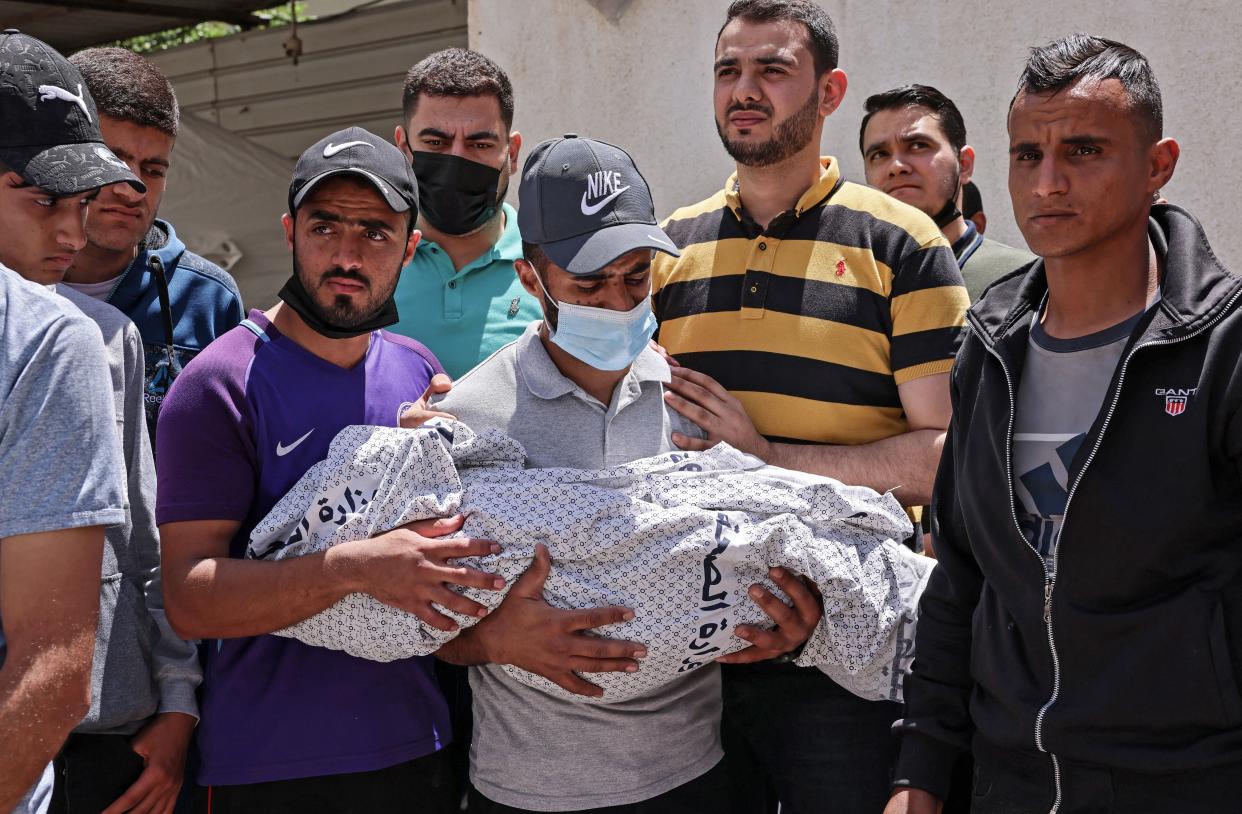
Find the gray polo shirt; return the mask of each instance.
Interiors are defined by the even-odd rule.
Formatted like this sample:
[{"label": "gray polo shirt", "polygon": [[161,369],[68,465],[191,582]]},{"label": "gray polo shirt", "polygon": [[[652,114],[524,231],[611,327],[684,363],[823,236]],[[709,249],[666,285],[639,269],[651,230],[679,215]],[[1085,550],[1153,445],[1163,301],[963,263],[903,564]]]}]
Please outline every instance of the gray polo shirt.
[{"label": "gray polo shirt", "polygon": [[[512,679],[500,667],[487,665],[469,670],[474,699],[474,737],[471,753],[471,780],[482,795],[503,805],[537,811],[565,811],[631,804],[655,797],[705,773],[721,759],[719,669],[714,665],[696,670],[652,696],[616,704],[598,705],[561,700]],[[600,403],[559,372],[539,338],[537,321],[516,341],[502,348],[460,379],[437,405],[477,431],[495,427],[519,441],[526,449],[529,466],[598,469],[674,450],[670,435],[675,431],[702,438],[702,431],[665,405],[663,397],[670,376],[668,365],[653,351],[645,349],[615,390],[610,405]]]}]

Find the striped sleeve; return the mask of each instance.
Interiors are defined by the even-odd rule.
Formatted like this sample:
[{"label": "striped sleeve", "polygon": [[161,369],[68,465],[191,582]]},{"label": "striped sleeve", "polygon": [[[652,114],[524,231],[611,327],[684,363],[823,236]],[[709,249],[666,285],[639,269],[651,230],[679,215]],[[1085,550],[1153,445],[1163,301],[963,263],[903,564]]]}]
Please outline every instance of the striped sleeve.
[{"label": "striped sleeve", "polygon": [[907,254],[895,271],[889,305],[891,318],[891,363],[894,379],[898,385],[923,377],[948,372],[965,334],[965,312],[969,305],[969,297],[951,249],[940,241]]}]

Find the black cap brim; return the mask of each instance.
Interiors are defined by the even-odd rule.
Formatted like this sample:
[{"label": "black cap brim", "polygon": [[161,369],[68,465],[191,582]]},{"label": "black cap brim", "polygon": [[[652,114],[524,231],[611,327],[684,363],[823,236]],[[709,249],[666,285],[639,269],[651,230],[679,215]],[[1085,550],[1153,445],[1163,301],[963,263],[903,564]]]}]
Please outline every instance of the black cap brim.
[{"label": "black cap brim", "polygon": [[50,147],[8,148],[0,149],[0,162],[19,175],[27,182],[56,195],[74,195],[120,182],[128,183],[137,190],[145,193],[146,187],[127,166],[101,142],[54,145]]},{"label": "black cap brim", "polygon": [[309,193],[319,184],[328,178],[344,174],[358,175],[371,183],[394,211],[400,213],[408,211],[412,204],[387,183],[372,172],[359,168],[336,168],[319,174],[308,180],[295,195],[291,203],[293,211],[298,209]]},{"label": "black cap brim", "polygon": [[626,253],[644,248],[660,251],[675,257],[680,256],[679,251],[665,232],[656,225],[641,223],[624,223],[609,226],[571,238],[539,245],[540,249],[557,265],[574,275],[588,275],[596,273]]}]

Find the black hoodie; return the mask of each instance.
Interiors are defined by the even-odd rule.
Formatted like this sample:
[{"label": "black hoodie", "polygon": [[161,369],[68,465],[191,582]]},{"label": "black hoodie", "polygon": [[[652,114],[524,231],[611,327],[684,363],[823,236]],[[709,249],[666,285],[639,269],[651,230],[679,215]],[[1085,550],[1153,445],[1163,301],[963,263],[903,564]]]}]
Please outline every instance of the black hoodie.
[{"label": "black hoodie", "polygon": [[896,727],[903,737],[896,784],[928,790],[944,798],[953,759],[964,749],[1006,752],[1048,752],[1060,794],[1060,760],[1144,773],[1166,774],[1242,763],[1242,320],[1242,278],[1227,271],[1215,257],[1197,220],[1178,207],[1153,206],[1149,235],[1166,262],[1160,302],[1141,318],[1121,357],[1100,412],[1070,467],[1069,495],[1052,574],[1018,529],[1011,471],[1014,400],[1026,353],[1031,318],[1048,289],[1041,260],[993,284],[967,314],[970,331],[952,371],[953,418],[936,481],[932,515],[938,566],[921,601],[914,670],[905,682],[906,716]]}]

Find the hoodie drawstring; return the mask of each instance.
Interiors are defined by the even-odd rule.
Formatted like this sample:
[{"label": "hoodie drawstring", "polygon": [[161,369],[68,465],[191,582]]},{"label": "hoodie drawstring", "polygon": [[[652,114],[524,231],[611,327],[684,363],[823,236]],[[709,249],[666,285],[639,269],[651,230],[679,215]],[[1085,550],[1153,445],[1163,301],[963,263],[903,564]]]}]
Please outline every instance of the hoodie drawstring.
[{"label": "hoodie drawstring", "polygon": [[165,350],[169,366],[169,373],[175,375],[176,368],[174,353],[174,342],[173,321],[167,281],[164,264],[161,258],[154,253],[149,253],[148,258],[148,266],[156,280],[165,337]]}]

